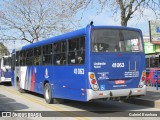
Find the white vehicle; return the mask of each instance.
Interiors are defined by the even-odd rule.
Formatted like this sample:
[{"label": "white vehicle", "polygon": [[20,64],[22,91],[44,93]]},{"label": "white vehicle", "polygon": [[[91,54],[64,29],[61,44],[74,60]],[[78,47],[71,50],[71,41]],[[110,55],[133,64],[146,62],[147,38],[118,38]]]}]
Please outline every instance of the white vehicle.
[{"label": "white vehicle", "polygon": [[4,56],[0,58],[0,83],[3,82],[11,82],[11,56]]}]

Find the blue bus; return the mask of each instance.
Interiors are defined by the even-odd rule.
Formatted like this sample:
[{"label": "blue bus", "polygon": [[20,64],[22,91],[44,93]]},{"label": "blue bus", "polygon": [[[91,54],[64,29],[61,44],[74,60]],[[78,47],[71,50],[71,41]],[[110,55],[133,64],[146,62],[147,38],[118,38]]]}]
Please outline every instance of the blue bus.
[{"label": "blue bus", "polygon": [[0,59],[0,83],[5,82],[11,82],[11,56],[10,55],[6,56],[8,55],[4,56],[3,55]]},{"label": "blue bus", "polygon": [[88,101],[96,99],[117,99],[142,96],[146,94],[146,89],[145,80],[146,76],[145,65],[145,57],[143,45],[143,41],[142,34],[141,30],[134,28],[115,26],[101,26],[87,25],[85,28],[74,31],[68,33],[44,40],[31,44],[22,47],[14,50],[12,55],[13,59],[12,63],[13,63],[12,67],[14,72],[14,77],[13,81],[20,91],[26,90],[38,93],[43,94],[45,99],[47,103],[52,103],[56,101],[67,99],[71,100],[84,101]]}]

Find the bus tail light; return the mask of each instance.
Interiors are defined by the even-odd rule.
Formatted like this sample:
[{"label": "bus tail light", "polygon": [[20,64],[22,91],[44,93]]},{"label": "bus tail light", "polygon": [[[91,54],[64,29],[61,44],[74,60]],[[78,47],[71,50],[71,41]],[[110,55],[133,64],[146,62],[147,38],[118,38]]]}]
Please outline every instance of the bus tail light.
[{"label": "bus tail light", "polygon": [[146,79],[146,71],[143,71],[142,74],[142,81],[145,81]]},{"label": "bus tail light", "polygon": [[96,76],[92,73],[88,76],[90,76],[90,79],[94,79],[95,77]]},{"label": "bus tail light", "polygon": [[4,77],[4,72],[1,68],[1,77]]},{"label": "bus tail light", "polygon": [[94,73],[93,72],[89,72],[89,81],[92,89],[95,90],[99,90],[99,87]]},{"label": "bus tail light", "polygon": [[92,84],[96,84],[96,80],[94,79],[92,79],[91,82]]},{"label": "bus tail light", "polygon": [[145,69],[142,73],[140,82],[138,87],[141,88],[145,85],[146,79],[146,73]]}]

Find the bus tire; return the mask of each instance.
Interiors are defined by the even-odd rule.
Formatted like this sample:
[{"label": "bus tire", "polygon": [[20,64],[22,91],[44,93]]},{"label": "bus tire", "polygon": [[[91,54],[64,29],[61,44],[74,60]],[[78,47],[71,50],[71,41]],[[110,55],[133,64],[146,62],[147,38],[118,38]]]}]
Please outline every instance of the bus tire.
[{"label": "bus tire", "polygon": [[52,104],[53,102],[52,95],[51,88],[49,83],[47,83],[45,84],[44,93],[45,100],[48,104]]}]

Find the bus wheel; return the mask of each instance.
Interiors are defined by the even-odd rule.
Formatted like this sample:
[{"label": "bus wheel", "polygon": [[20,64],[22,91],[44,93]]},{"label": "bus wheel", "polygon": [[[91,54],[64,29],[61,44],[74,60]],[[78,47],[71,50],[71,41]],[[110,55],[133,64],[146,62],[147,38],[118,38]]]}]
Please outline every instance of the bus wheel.
[{"label": "bus wheel", "polygon": [[51,88],[49,83],[46,83],[45,86],[44,93],[45,101],[49,104],[53,103],[52,95],[51,92]]}]

